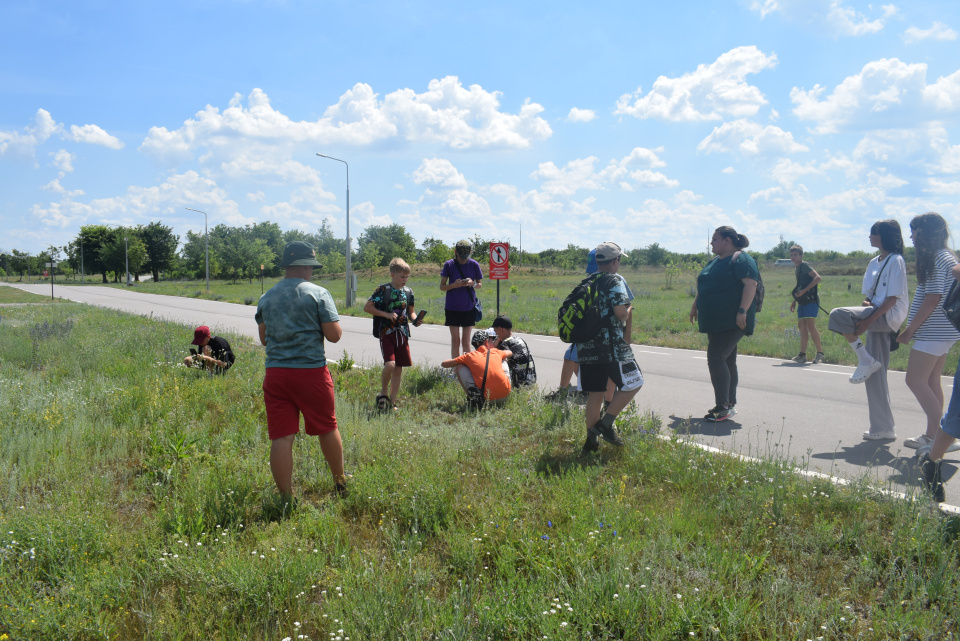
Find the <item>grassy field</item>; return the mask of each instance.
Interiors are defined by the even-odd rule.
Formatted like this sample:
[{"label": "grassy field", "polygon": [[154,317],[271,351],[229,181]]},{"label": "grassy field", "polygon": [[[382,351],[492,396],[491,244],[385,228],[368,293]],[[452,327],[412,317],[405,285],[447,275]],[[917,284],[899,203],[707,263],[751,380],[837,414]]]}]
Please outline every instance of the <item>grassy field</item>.
[{"label": "grassy field", "polygon": [[0,639],[636,639],[945,639],[958,637],[960,578],[956,521],[944,518],[928,499],[888,500],[863,480],[842,488],[794,475],[784,444],[770,433],[759,464],[704,452],[673,432],[664,440],[642,432],[666,433],[658,416],[625,415],[618,421],[628,446],[582,458],[583,418],[580,407],[547,405],[538,395],[517,393],[503,409],[464,414],[461,392],[433,369],[413,369],[404,377],[399,414],[379,417],[368,409],[380,372],[332,366],[348,470],[354,475],[349,498],[337,499],[316,439],[298,439],[295,449],[296,508],[288,513],[277,503],[267,463],[268,448],[262,399],[263,352],[246,338],[231,336],[239,361],[225,377],[210,377],[180,365],[190,329],[66,302],[57,306],[3,308],[0,336]]},{"label": "grassy field", "polygon": [[0,305],[14,304],[33,303],[41,304],[46,303],[57,303],[64,302],[60,299],[53,299],[49,296],[44,296],[22,291],[12,287],[0,287]]},{"label": "grassy field", "polygon": [[[706,339],[689,322],[688,316],[693,297],[696,274],[690,271],[669,274],[664,268],[622,271],[636,297],[632,339],[634,343],[675,348],[706,349]],[[565,297],[583,277],[582,273],[534,268],[512,269],[510,279],[500,283],[500,311],[511,316],[518,331],[556,336],[556,312]],[[756,334],[740,342],[740,353],[791,359],[800,350],[795,314],[789,311],[795,279],[793,267],[779,268],[767,265],[761,273],[767,290],[763,311],[758,317]],[[209,297],[204,281],[146,283],[135,285],[138,291],[255,304],[261,293],[261,283],[213,281]],[[831,271],[848,273],[825,276],[820,288],[822,307],[826,309],[861,304],[862,269],[834,265]],[[417,305],[428,310],[428,323],[443,324],[444,295],[439,289],[439,268],[417,264],[409,282],[417,297]],[[386,270],[371,272],[359,271],[358,304],[351,310],[344,309],[345,285],[342,276],[317,278],[315,282],[329,289],[342,313],[361,314],[363,304],[376,287],[387,280]],[[818,322],[828,363],[856,365],[856,356],[842,337],[826,330],[826,315],[822,313]],[[481,327],[489,326],[497,312],[496,281],[487,280],[480,292],[486,315]],[[905,370],[910,348],[904,347],[891,355],[891,369]],[[960,353],[959,344],[948,358],[944,374],[954,374]],[[915,290],[915,277],[910,275],[910,292]],[[813,358],[814,347],[811,340],[807,357]],[[274,279],[263,283],[267,289],[278,281]]]}]

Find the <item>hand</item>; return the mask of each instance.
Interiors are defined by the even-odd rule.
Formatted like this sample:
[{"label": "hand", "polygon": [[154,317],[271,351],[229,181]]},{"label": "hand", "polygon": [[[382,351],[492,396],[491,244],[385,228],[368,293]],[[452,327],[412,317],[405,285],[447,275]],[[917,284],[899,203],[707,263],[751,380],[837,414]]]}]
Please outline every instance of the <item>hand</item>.
[{"label": "hand", "polygon": [[745,329],[747,322],[747,315],[744,311],[744,313],[738,313],[736,318],[736,322],[737,326],[741,329]]},{"label": "hand", "polygon": [[689,315],[690,322],[693,323],[697,320],[698,316],[698,311],[695,303],[691,308]]},{"label": "hand", "polygon": [[914,331],[908,327],[898,336],[897,341],[898,343],[905,344],[909,342],[912,338]]},{"label": "hand", "polygon": [[790,309],[789,307],[790,312],[794,312],[796,309],[797,305],[797,301],[795,299],[791,304]]},{"label": "hand", "polygon": [[392,323],[396,323],[397,319],[398,321],[399,316],[397,312],[391,312],[389,318],[390,322]]},{"label": "hand", "polygon": [[467,278],[465,281],[466,286],[470,287],[474,286],[475,282],[474,283],[473,279]]}]

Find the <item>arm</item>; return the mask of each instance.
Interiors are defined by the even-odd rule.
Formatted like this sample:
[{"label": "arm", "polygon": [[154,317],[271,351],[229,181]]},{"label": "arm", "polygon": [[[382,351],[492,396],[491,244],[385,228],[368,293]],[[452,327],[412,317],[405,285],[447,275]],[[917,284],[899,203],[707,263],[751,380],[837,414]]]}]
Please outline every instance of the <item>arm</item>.
[{"label": "arm", "polygon": [[342,330],[339,321],[333,321],[331,322],[321,323],[321,330],[325,339],[333,343],[339,342],[342,336]]},{"label": "arm", "polygon": [[697,320],[698,316],[698,312],[697,305],[698,293],[695,297],[690,310],[689,317],[691,323],[693,323]]},{"label": "arm", "polygon": [[631,316],[632,314],[632,306],[624,305],[618,305],[613,308],[615,317],[620,321],[623,322],[627,321]]},{"label": "arm", "polygon": [[448,279],[446,276],[442,276],[440,283],[440,289],[445,292],[454,289],[465,286],[465,281],[461,280],[457,280],[453,282],[448,284]]},{"label": "arm", "polygon": [[960,263],[959,263],[953,267],[951,271],[952,275],[954,279],[960,281]]},{"label": "arm", "polygon": [[440,365],[444,368],[450,368],[454,367],[458,364],[456,360],[454,359],[447,359],[443,361],[442,361]]},{"label": "arm", "polygon": [[377,309],[376,306],[372,300],[368,300],[364,306],[363,311],[372,315],[381,317],[394,322],[398,316],[396,312],[388,312]]},{"label": "arm", "polygon": [[[407,305],[407,319],[413,319],[416,311],[413,305]],[[414,326],[419,327],[422,323],[422,321],[418,321],[413,323]]]},{"label": "arm", "polygon": [[633,317],[633,306],[630,306],[627,319],[626,318],[623,334],[624,339],[627,344],[631,344],[632,329]]},{"label": "arm", "polygon": [[[740,309],[747,310],[753,301],[757,285],[757,281],[751,278],[743,278],[744,287],[740,303]],[[747,315],[745,310],[743,313],[738,312],[736,319],[736,325],[742,329],[745,329],[747,321]]]},{"label": "arm", "polygon": [[905,330],[902,331],[898,339],[899,343],[907,343],[912,339],[913,335],[922,325],[937,307],[941,299],[941,294],[926,294],[922,303],[915,317]]},{"label": "arm", "polygon": [[[897,303],[898,297],[891,296],[886,298],[883,303],[872,312],[871,316],[858,322],[855,327],[855,334],[858,336],[869,330],[870,326]],[[872,306],[867,300],[865,306]]]},{"label": "arm", "polygon": [[266,328],[265,323],[259,323],[258,326],[259,337],[261,344],[265,346],[267,344],[266,337]]}]

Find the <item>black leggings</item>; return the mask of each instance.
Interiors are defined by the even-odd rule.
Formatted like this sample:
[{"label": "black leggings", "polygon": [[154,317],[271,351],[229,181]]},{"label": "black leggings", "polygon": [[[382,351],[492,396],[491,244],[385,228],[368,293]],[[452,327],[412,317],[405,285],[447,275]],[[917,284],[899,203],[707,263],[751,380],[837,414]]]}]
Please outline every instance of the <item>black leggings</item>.
[{"label": "black leggings", "polygon": [[707,355],[708,367],[714,389],[716,406],[726,405],[731,406],[736,404],[737,400],[738,371],[736,362],[738,341],[744,336],[744,331],[739,328],[720,332],[708,333],[708,342]]}]

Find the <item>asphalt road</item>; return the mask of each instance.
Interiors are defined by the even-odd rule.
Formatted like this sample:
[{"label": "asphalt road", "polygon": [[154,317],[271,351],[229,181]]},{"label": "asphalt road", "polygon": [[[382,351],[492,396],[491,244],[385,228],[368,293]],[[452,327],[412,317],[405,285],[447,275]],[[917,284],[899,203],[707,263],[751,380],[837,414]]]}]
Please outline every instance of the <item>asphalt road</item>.
[{"label": "asphalt road", "polygon": [[[704,352],[633,345],[646,382],[635,400],[640,409],[663,417],[663,432],[688,434],[700,443],[749,455],[781,454],[804,463],[809,470],[851,478],[866,474],[900,491],[916,485],[918,476],[912,449],[902,447],[902,439],[922,433],[926,420],[916,400],[905,385],[903,372],[889,372],[893,410],[897,424],[897,441],[874,442],[862,440],[862,432],[868,428],[865,390],[848,382],[852,367],[830,365],[802,366],[778,359],[739,356],[740,385],[736,417],[719,423],[708,423],[699,418],[714,404]],[[195,325],[208,324],[214,332],[231,332],[257,339],[254,306],[148,294],[99,286],[55,286],[54,293],[57,297],[185,324],[184,345],[185,354]],[[371,334],[371,318],[365,315],[357,317],[340,316],[344,334],[339,344],[327,344],[328,358],[339,359],[345,350],[356,362],[375,366],[380,360],[378,343]],[[535,358],[540,387],[546,391],[557,389],[565,345],[554,337],[517,333],[527,341]],[[436,324],[415,328],[410,347],[416,363],[436,364],[450,356],[450,334],[448,328]],[[954,480],[960,452],[948,455],[943,470],[947,479],[947,500],[957,504],[960,482]],[[15,285],[21,289],[50,296],[50,285]],[[946,399],[952,392],[952,378],[942,378]]]}]

